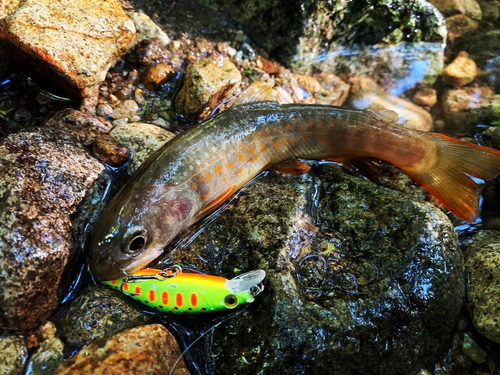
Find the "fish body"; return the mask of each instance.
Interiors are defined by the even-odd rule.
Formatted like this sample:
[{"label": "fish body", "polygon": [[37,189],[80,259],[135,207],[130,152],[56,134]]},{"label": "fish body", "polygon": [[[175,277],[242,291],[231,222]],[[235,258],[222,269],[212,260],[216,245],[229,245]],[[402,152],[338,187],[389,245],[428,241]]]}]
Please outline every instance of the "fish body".
[{"label": "fish body", "polygon": [[178,314],[186,314],[210,312],[232,309],[243,304],[253,302],[255,296],[264,289],[260,284],[265,276],[264,270],[256,270],[248,272],[231,279],[216,276],[178,271],[173,274],[168,272],[155,269],[143,269],[133,274],[128,277],[104,282],[107,285],[122,292],[132,298],[146,305],[163,312]]},{"label": "fish body", "polygon": [[272,102],[263,102],[235,106],[178,136],[161,148],[143,164],[105,208],[96,224],[91,240],[90,268],[95,275],[104,280],[116,279],[144,267],[160,255],[167,244],[185,229],[205,216],[263,170],[270,169],[279,170],[284,161],[297,158],[316,159],[378,158],[393,164],[401,169],[435,196],[456,215],[470,221],[478,214],[478,187],[469,175],[486,180],[495,177],[500,171],[500,152],[487,148],[428,133],[403,128],[387,121],[387,117],[371,111],[348,109],[330,106],[292,104],[282,105]]}]

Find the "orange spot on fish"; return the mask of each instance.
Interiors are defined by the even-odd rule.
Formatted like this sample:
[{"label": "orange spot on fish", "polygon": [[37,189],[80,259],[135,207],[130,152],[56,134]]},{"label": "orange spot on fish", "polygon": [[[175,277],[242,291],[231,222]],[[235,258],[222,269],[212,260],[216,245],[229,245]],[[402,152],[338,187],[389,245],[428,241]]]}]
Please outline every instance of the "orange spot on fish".
[{"label": "orange spot on fish", "polygon": [[290,124],[286,124],[285,128],[288,130],[292,129],[291,128],[291,125]]},{"label": "orange spot on fish", "polygon": [[197,305],[197,295],[194,293],[192,293],[191,296],[191,305],[194,307],[198,306]]},{"label": "orange spot on fish", "polygon": [[313,127],[314,125],[313,121],[312,123],[311,121],[308,125],[308,127]]},{"label": "orange spot on fish", "polygon": [[208,182],[209,180],[210,182],[211,176],[208,172],[205,176],[205,178]]},{"label": "orange spot on fish", "polygon": [[299,130],[302,130],[304,126],[302,125],[304,124],[299,124],[298,127]]},{"label": "orange spot on fish", "polygon": [[262,145],[260,149],[262,151],[260,152],[265,152],[266,150],[266,145]]},{"label": "orange spot on fish", "polygon": [[227,167],[229,170],[232,169],[233,165],[232,162],[228,162],[227,165]]},{"label": "orange spot on fish", "polygon": [[222,182],[225,183],[226,182],[226,178],[224,178],[226,177],[222,178]]},{"label": "orange spot on fish", "polygon": [[208,189],[205,194],[206,197],[208,198],[210,194],[210,192]]},{"label": "orange spot on fish", "polygon": [[306,143],[307,143],[308,139],[305,135],[302,139],[303,142]]},{"label": "orange spot on fish", "polygon": [[282,157],[283,156],[283,152],[280,152],[278,155],[278,157]]},{"label": "orange spot on fish", "polygon": [[198,187],[196,183],[193,183],[192,185],[192,189],[195,190],[197,190]]},{"label": "orange spot on fish", "polygon": [[250,154],[254,152],[254,149],[251,145],[248,150],[248,154],[249,152]]},{"label": "orange spot on fish", "polygon": [[149,300],[152,302],[154,302],[156,295],[155,296],[155,291],[152,289],[150,289],[149,292]]},{"label": "orange spot on fish", "polygon": [[259,156],[257,155],[254,156],[254,161],[257,161],[259,158]]},{"label": "orange spot on fish", "polygon": [[198,180],[199,182],[203,182],[203,178],[200,176],[199,175]]},{"label": "orange spot on fish", "polygon": [[239,168],[237,171],[238,174],[241,174],[242,172],[241,168],[240,170]]},{"label": "orange spot on fish", "polygon": [[285,145],[287,144],[287,139],[285,138],[282,139],[282,144]]},{"label": "orange spot on fish", "polygon": [[181,293],[177,293],[176,296],[176,305],[179,307],[181,307],[183,303],[183,297]]},{"label": "orange spot on fish", "polygon": [[295,141],[292,137],[292,139],[290,139],[289,143],[292,145],[296,144],[295,143]]},{"label": "orange spot on fish", "polygon": [[243,153],[239,153],[238,155],[238,159],[239,161],[243,161],[244,155],[243,157]]},{"label": "orange spot on fish", "polygon": [[277,148],[279,147],[279,142],[277,141],[276,140],[273,144],[274,147]]},{"label": "orange spot on fish", "polygon": [[251,168],[248,168],[247,171],[248,174],[251,174],[252,173]]},{"label": "orange spot on fish", "polygon": [[246,146],[244,144],[239,144],[241,145],[238,147],[243,148]]},{"label": "orange spot on fish", "polygon": [[200,200],[203,201],[204,201],[205,198],[203,194],[201,195],[200,196]]},{"label": "orange spot on fish", "polygon": [[318,142],[321,143],[324,141],[324,138],[320,136],[318,138]]},{"label": "orange spot on fish", "polygon": [[169,300],[169,296],[167,291],[163,291],[162,294],[162,302],[164,305],[168,305]]},{"label": "orange spot on fish", "polygon": [[259,137],[262,137],[263,136],[263,132],[261,130],[258,134]]},{"label": "orange spot on fish", "polygon": [[215,168],[215,172],[218,174],[222,173],[221,172],[221,167],[220,166],[216,166]]},{"label": "orange spot on fish", "polygon": [[265,131],[268,135],[269,134],[271,130],[269,129],[271,128],[266,128]]},{"label": "orange spot on fish", "polygon": [[138,286],[136,286],[134,292],[135,295],[140,296],[141,294],[141,288]]}]

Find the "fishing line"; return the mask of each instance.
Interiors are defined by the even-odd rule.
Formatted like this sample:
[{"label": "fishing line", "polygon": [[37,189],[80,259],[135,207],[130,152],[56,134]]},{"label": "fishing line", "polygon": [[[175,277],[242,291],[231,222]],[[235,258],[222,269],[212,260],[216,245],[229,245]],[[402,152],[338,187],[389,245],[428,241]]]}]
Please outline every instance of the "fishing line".
[{"label": "fishing line", "polygon": [[227,321],[233,318],[234,318],[244,312],[248,307],[249,306],[245,306],[241,311],[235,312],[231,315],[225,318],[208,329],[204,332],[186,347],[179,356],[174,363],[168,375],[172,375],[174,370],[178,363],[189,350],[201,339],[213,331],[222,324]]}]

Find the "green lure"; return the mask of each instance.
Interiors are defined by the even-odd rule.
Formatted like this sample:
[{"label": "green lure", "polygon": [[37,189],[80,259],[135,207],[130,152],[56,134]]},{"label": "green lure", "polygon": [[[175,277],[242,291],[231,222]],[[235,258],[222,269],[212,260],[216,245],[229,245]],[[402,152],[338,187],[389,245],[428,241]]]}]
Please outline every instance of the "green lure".
[{"label": "green lure", "polygon": [[212,312],[235,308],[241,304],[253,302],[255,296],[262,292],[263,288],[261,283],[265,276],[265,270],[254,270],[240,275],[232,279],[227,279],[222,277],[193,273],[183,272],[179,265],[172,268],[163,271],[156,269],[144,269],[124,278],[103,282],[107,285],[146,305],[163,312],[181,314]]}]

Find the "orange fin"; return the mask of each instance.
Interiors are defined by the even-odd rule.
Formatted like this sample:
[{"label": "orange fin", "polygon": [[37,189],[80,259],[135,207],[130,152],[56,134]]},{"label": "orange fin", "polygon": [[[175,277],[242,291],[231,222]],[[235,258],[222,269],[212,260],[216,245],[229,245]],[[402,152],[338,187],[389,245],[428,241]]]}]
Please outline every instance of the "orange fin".
[{"label": "orange fin", "polygon": [[269,101],[277,101],[277,94],[270,85],[260,81],[258,81],[253,83],[247,88],[239,95],[233,105],[249,104],[258,102]]},{"label": "orange fin", "polygon": [[233,195],[236,190],[236,185],[232,185],[220,194],[211,202],[200,211],[197,216],[201,215],[204,216],[217,208],[225,202],[232,195]]},{"label": "orange fin", "polygon": [[428,133],[432,135],[437,148],[437,159],[433,167],[422,171],[417,171],[417,165],[413,171],[411,167],[401,167],[401,169],[421,185],[433,195],[456,216],[471,223],[479,215],[479,190],[478,185],[471,176],[485,181],[493,178],[500,174],[500,151],[458,140],[440,134]]},{"label": "orange fin", "polygon": [[303,174],[308,172],[311,168],[310,166],[300,161],[295,159],[290,159],[292,160],[289,160],[272,167],[271,170],[286,174]]}]

